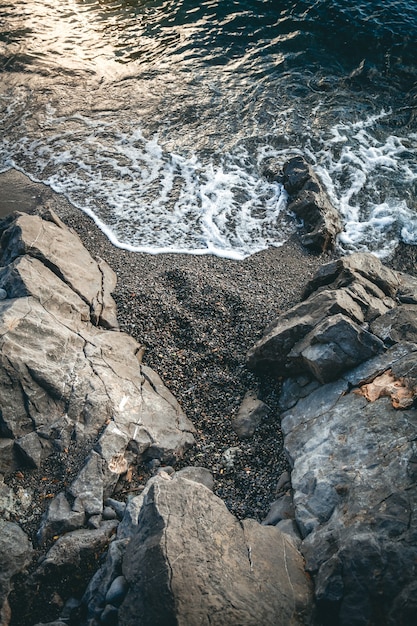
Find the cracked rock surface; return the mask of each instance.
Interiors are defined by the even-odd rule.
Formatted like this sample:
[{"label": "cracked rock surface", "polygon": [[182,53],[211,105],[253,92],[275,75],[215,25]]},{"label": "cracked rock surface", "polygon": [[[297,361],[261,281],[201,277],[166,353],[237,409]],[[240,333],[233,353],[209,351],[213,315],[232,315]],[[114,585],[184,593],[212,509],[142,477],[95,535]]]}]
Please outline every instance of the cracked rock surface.
[{"label": "cracked rock surface", "polygon": [[135,616],[140,614],[142,625],[161,624],[230,626],[307,624],[312,615],[311,586],[304,572],[303,561],[291,539],[274,526],[262,526],[254,520],[238,521],[227,509],[223,502],[203,485],[175,475],[172,480],[157,477],[144,498],[137,526],[126,549],[122,570],[128,585],[128,592],[119,610],[119,625],[127,626],[135,623]]},{"label": "cracked rock surface", "polygon": [[[106,263],[94,260],[77,237],[49,210],[44,216],[19,214],[6,218],[1,225],[1,256],[0,285],[6,296],[0,303],[0,473],[6,476],[12,472],[22,479],[27,471],[42,468],[50,456],[54,458],[54,475],[44,478],[62,487],[56,492],[46,493],[50,503],[44,514],[37,533],[38,545],[46,544],[61,535],[88,525],[98,534],[102,524],[111,524],[102,520],[103,500],[111,495],[120,477],[128,472],[130,465],[146,458],[167,462],[180,458],[186,449],[194,445],[194,428],[171,393],[166,389],[158,375],[141,363],[141,347],[133,338],[117,330],[116,308],[110,292],[115,287],[115,275]],[[0,508],[1,516],[11,522],[36,524],[36,514],[30,505],[33,493],[30,489],[22,489],[21,496],[2,482]],[[75,447],[85,452],[84,457],[78,456],[75,467],[71,466],[70,451]],[[87,544],[90,531],[85,530]],[[6,607],[7,593],[3,599]]]},{"label": "cracked rock surface", "polygon": [[[273,322],[264,336],[248,353],[248,362],[253,367],[269,367],[292,375],[284,381],[280,400],[285,449],[292,467],[291,480],[295,519],[302,536],[301,550],[306,560],[306,570],[314,577],[318,624],[370,626],[408,626],[417,622],[417,608],[415,598],[417,571],[417,307],[415,279],[388,269],[372,255],[356,254],[322,266],[307,288],[305,300]],[[343,304],[344,311],[334,311]]]}]

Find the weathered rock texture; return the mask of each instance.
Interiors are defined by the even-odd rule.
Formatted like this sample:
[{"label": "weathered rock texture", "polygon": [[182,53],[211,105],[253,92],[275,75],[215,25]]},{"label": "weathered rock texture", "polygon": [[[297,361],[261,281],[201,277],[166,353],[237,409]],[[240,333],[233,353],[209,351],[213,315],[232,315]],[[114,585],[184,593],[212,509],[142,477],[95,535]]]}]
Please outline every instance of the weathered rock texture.
[{"label": "weathered rock texture", "polygon": [[[18,469],[39,468],[48,456],[57,452],[64,456],[71,441],[91,449],[77,477],[53,499],[37,534],[40,542],[48,541],[52,536],[75,530],[91,520],[91,527],[99,527],[103,508],[103,500],[110,496],[120,476],[128,471],[130,464],[146,458],[173,461],[194,443],[194,428],[157,374],[143,364],[141,346],[129,336],[117,330],[116,308],[110,292],[115,287],[115,275],[106,263],[92,258],[76,235],[66,228],[51,211],[43,218],[34,215],[20,214],[2,221],[0,285],[6,296],[0,303],[0,473],[6,474]],[[17,508],[13,503],[14,494],[3,487],[3,513],[16,519]]]},{"label": "weathered rock texture", "polygon": [[33,552],[32,545],[27,536],[17,524],[7,521],[0,520],[0,561],[1,565],[0,570],[0,624],[3,626],[9,623],[11,616],[10,608],[8,602],[8,596],[11,589],[11,582],[14,576],[23,571],[29,564],[31,560]]},{"label": "weathered rock texture", "polygon": [[322,184],[310,166],[302,156],[296,156],[284,164],[282,181],[289,197],[288,209],[292,211],[303,221],[304,233],[301,238],[304,245],[314,250],[323,251],[334,247],[337,234],[343,229],[338,212],[333,206]]},{"label": "weathered rock texture", "polygon": [[357,254],[323,266],[308,287],[305,301],[276,320],[268,329],[265,336],[249,353],[248,360],[252,367],[270,367],[292,376],[285,380],[281,396],[282,420],[285,448],[292,466],[291,477],[295,517],[303,538],[301,548],[306,560],[306,569],[313,576],[320,623],[350,626],[410,625],[417,622],[416,584],[417,576],[417,307],[415,279],[391,271],[370,255]]},{"label": "weathered rock texture", "polygon": [[118,609],[118,625],[131,626],[140,614],[141,624],[153,626],[175,624],[186,626],[201,625],[228,626],[310,624],[312,612],[312,594],[311,583],[305,574],[303,560],[290,538],[275,527],[261,525],[253,520],[246,520],[241,523],[229,512],[223,502],[203,485],[176,475],[172,480],[166,475],[153,478],[138,501],[139,513],[136,523],[130,525],[128,542],[118,538],[104,566],[90,586],[85,598],[91,616],[101,614],[99,622],[111,610],[109,599],[115,579],[124,585],[125,595]]},{"label": "weathered rock texture", "polygon": [[400,284],[399,276],[382,265],[376,257],[364,254],[355,254],[324,266],[308,287],[305,300],[282,315],[269,325],[263,337],[248,353],[248,366],[254,369],[261,368],[273,369],[284,375],[311,374],[322,383],[337,379],[342,373],[384,350],[384,339],[369,331],[369,323],[397,306],[394,297]]}]

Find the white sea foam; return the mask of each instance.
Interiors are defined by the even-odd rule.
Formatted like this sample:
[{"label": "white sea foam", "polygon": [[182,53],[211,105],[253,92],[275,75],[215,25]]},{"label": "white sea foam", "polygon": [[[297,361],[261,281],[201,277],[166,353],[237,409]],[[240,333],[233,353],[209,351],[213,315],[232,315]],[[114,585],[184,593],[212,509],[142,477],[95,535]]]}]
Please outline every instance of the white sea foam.
[{"label": "white sea foam", "polygon": [[345,224],[338,244],[345,252],[370,250],[382,257],[388,255],[401,240],[417,245],[417,214],[410,188],[417,180],[417,135],[404,138],[381,132],[379,123],[390,113],[383,112],[356,123],[340,122],[316,140],[314,152],[307,144],[279,149],[266,141],[239,141],[234,150],[221,154],[175,153],[165,148],[156,135],[147,137],[135,122],[109,115],[87,116],[79,113],[63,116],[50,103],[30,127],[30,136],[25,134],[28,127],[25,109],[26,92],[22,87],[21,102],[15,97],[3,107],[4,117],[21,121],[6,135],[0,148],[0,168],[17,167],[33,179],[46,183],[92,217],[115,245],[130,250],[150,253],[175,252],[218,255],[238,260],[270,246],[280,246],[296,228],[295,221],[288,218],[285,192],[279,184],[270,182],[261,175],[265,160],[275,159],[282,163],[293,154],[307,153]]},{"label": "white sea foam", "polygon": [[340,212],[344,223],[344,229],[339,238],[340,247],[346,251],[371,251],[381,257],[385,257],[391,253],[400,240],[413,244],[417,244],[417,212],[409,186],[417,182],[417,142],[415,136],[401,137],[389,135],[377,139],[375,130],[379,121],[391,113],[382,111],[379,115],[371,116],[364,120],[356,123],[341,122],[330,129],[331,137],[323,144],[323,149],[311,156],[315,159],[317,172],[321,177],[334,204]]},{"label": "white sea foam", "polygon": [[27,172],[34,179],[46,183],[92,217],[115,245],[134,251],[157,252],[187,252],[195,254],[211,253],[226,257],[239,259],[272,245],[281,245],[288,235],[282,230],[287,195],[280,184],[269,182],[258,174],[254,158],[242,147],[231,155],[214,155],[203,162],[194,154],[185,156],[164,150],[156,136],[146,138],[139,127],[122,132],[113,121],[97,120],[77,114],[67,117],[54,117],[54,111],[50,106],[44,119],[41,137],[18,137],[14,146],[9,139],[7,164]]}]

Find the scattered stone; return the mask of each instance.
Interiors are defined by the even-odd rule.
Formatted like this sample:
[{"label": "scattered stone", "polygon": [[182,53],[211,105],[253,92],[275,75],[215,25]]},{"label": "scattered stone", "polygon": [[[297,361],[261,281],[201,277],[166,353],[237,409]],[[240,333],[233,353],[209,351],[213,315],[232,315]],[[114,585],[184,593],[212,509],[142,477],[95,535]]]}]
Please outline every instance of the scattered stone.
[{"label": "scattered stone", "polygon": [[188,479],[198,483],[202,484],[212,491],[213,491],[214,487],[214,479],[212,473],[207,468],[201,467],[192,466],[188,466],[180,470],[176,473],[176,476]]},{"label": "scattered stone", "polygon": [[221,466],[227,471],[233,471],[237,459],[241,454],[241,448],[234,446],[225,450],[222,455],[221,460]]},{"label": "scattered stone", "polygon": [[119,518],[116,512],[115,509],[110,506],[105,506],[103,509],[102,518],[105,520],[111,520]]},{"label": "scattered stone", "polygon": [[155,473],[158,474],[162,472],[169,475],[170,476],[172,476],[175,472],[174,468],[171,466],[162,466],[157,468]]},{"label": "scattered stone", "polygon": [[279,499],[272,503],[269,511],[266,517],[262,522],[263,525],[271,525],[276,526],[281,520],[292,519],[295,517],[293,501],[291,495],[283,494]]},{"label": "scattered stone", "polygon": [[268,415],[269,408],[265,403],[258,399],[256,393],[252,392],[248,392],[244,398],[237,414],[232,420],[232,427],[240,439],[244,439],[251,438],[263,419]]},{"label": "scattered stone", "polygon": [[291,488],[291,477],[290,472],[286,470],[281,475],[277,483],[276,490],[276,494],[281,494],[279,493],[285,492]]},{"label": "scattered stone", "polygon": [[120,575],[115,578],[111,584],[107,592],[105,599],[106,603],[114,606],[118,608],[124,599],[128,589],[128,585],[126,579],[123,575]]},{"label": "scattered stone", "polygon": [[61,492],[53,499],[42,519],[37,537],[39,543],[43,544],[54,536],[60,535],[77,529],[84,525],[85,517],[85,512],[83,508],[71,507],[64,493],[65,492]]},{"label": "scattered stone", "polygon": [[104,503],[106,506],[110,507],[116,512],[118,519],[122,519],[126,509],[126,504],[125,502],[121,502],[112,498],[107,498]]}]

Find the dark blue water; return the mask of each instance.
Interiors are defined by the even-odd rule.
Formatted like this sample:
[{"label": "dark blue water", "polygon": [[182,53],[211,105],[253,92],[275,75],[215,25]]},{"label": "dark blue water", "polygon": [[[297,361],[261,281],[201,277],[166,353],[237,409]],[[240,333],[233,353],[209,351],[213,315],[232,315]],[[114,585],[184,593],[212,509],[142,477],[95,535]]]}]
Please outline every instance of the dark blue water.
[{"label": "dark blue water", "polygon": [[417,2],[389,1],[384,2],[235,0],[180,1],[56,0],[0,2],[0,106],[3,129],[0,147],[0,169],[16,167],[35,179],[45,182],[93,217],[115,243],[131,249],[159,252],[169,250],[217,254],[239,258],[268,246],[281,244],[297,226],[287,211],[284,190],[266,180],[262,173],[270,161],[281,163],[294,154],[304,153],[321,177],[345,224],[339,243],[343,250],[372,250],[380,255],[389,254],[400,240],[417,244],[417,116]]}]

